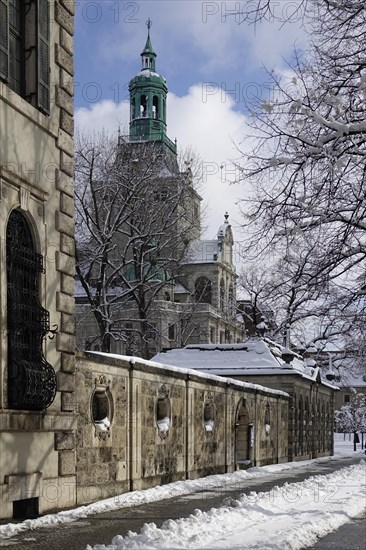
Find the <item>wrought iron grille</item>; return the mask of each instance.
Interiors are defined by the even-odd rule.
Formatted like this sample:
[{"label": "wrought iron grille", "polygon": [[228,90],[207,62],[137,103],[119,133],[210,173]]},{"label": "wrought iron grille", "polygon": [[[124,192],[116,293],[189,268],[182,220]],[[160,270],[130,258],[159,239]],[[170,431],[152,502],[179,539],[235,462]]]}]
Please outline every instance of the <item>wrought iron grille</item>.
[{"label": "wrought iron grille", "polygon": [[7,297],[8,311],[7,315],[8,337],[8,403],[10,408],[30,410],[42,410],[48,407],[54,399],[56,391],[56,378],[54,370],[44,357],[42,347],[43,340],[50,330],[49,319],[49,313],[41,305],[39,297],[39,275],[44,272],[42,256],[35,251],[32,236],[27,222],[21,212],[15,210],[10,215],[7,228]]}]

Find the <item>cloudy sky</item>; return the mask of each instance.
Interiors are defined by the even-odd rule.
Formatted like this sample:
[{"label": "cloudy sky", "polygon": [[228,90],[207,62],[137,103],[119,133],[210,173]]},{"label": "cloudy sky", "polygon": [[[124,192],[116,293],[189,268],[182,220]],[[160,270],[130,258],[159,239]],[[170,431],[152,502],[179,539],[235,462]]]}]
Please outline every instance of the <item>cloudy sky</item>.
[{"label": "cloudy sky", "polygon": [[304,42],[300,21],[300,13],[296,12],[298,1],[279,0],[273,3],[276,16],[291,21],[284,25],[277,21],[269,21],[253,26],[251,10],[257,1],[206,2],[198,0],[91,1],[78,0],[75,24],[75,102],[77,127],[82,130],[117,132],[118,126],[127,131],[129,118],[128,83],[140,69],[140,54],[145,44],[147,32],[146,21],[150,17],[152,21],[151,36],[152,44],[157,54],[156,70],[167,79],[169,91],[167,119],[169,136],[173,141],[176,137],[180,148],[191,146],[199,152],[203,162],[204,185],[201,193],[208,206],[207,230],[206,237],[213,238],[227,209],[234,227],[236,240],[240,241],[241,235],[235,228],[241,221],[236,201],[246,192],[240,185],[228,185],[236,175],[229,163],[239,157],[237,147],[247,146],[245,127],[247,113],[245,102],[252,97],[266,99],[269,88],[269,79],[264,68],[282,70],[286,68],[286,60],[290,58],[294,44],[303,48]]}]

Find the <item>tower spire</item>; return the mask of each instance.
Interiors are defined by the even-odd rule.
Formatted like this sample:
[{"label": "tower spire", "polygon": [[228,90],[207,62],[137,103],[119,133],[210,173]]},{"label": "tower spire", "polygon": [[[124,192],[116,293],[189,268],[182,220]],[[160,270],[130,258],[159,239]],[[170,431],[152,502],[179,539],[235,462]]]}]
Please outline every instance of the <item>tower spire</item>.
[{"label": "tower spire", "polygon": [[129,82],[130,102],[130,139],[133,141],[139,140],[154,141],[159,141],[169,148],[174,155],[176,155],[176,144],[170,141],[166,134],[166,110],[167,94],[168,90],[165,78],[157,73],[155,69],[155,58],[157,57],[151,43],[150,32],[152,24],[151,19],[146,20],[147,36],[145,46],[141,53],[142,67],[138,74]]},{"label": "tower spire", "polygon": [[150,18],[147,19],[146,24],[148,31],[146,42],[144,49],[141,54],[142,62],[142,70],[150,70],[155,72],[155,62],[156,54],[152,46],[150,36],[150,29],[152,25],[152,22]]}]

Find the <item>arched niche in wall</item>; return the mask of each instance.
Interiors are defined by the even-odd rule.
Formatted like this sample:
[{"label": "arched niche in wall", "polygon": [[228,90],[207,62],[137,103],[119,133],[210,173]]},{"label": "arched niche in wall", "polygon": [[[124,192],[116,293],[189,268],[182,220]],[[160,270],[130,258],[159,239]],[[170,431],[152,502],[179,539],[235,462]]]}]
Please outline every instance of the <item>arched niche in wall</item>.
[{"label": "arched niche in wall", "polygon": [[110,390],[110,381],[103,375],[102,375],[95,379],[95,388],[91,397],[91,418],[95,428],[95,435],[100,439],[105,439],[110,436],[110,430],[113,419],[114,409],[113,397]]},{"label": "arched niche in wall", "polygon": [[212,400],[209,400],[204,403],[203,412],[203,417],[205,432],[208,433],[212,433],[214,428],[215,422],[215,409],[214,404]]},{"label": "arched niche in wall", "polygon": [[235,432],[235,463],[236,469],[243,469],[248,468],[251,464],[251,450],[253,434],[253,425],[250,421],[246,401],[243,397],[239,402],[236,413]]},{"label": "arched niche in wall", "polygon": [[266,435],[269,435],[271,428],[271,411],[270,404],[268,401],[265,406],[265,419],[264,417],[265,431]]},{"label": "arched niche in wall", "polygon": [[171,404],[169,396],[169,390],[164,384],[159,390],[157,399],[156,404],[156,423],[160,437],[163,439],[166,437],[171,426]]}]

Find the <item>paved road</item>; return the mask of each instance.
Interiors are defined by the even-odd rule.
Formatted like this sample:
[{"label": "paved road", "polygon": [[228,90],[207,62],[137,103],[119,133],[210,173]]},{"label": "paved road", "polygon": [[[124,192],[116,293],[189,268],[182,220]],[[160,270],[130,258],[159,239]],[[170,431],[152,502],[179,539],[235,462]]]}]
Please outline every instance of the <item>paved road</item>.
[{"label": "paved road", "polygon": [[364,513],[359,518],[342,526],[336,531],[319,540],[317,543],[308,550],[365,550],[366,546],[366,514]]},{"label": "paved road", "polygon": [[[126,535],[129,530],[139,532],[144,523],[154,522],[158,527],[167,519],[176,519],[189,516],[196,509],[207,510],[221,505],[223,500],[228,497],[238,498],[240,494],[252,491],[269,491],[275,486],[281,486],[288,482],[299,482],[313,475],[324,475],[335,471],[351,464],[359,463],[360,457],[354,457],[322,462],[281,473],[260,476],[249,480],[219,488],[187,495],[149,504],[126,508],[117,511],[94,515],[71,524],[25,532],[9,540],[0,542],[0,547],[5,546],[11,550],[85,550],[87,544],[93,546],[97,544],[109,544],[115,535]],[[314,550],[330,549],[335,550],[364,550],[364,538],[360,536],[366,520],[359,520],[357,534],[358,539],[349,538],[351,546],[345,545],[342,538],[342,546],[322,546],[322,542],[329,537],[322,539],[314,546]],[[351,527],[351,534],[357,530]]]}]

